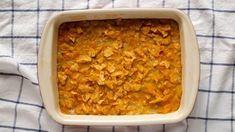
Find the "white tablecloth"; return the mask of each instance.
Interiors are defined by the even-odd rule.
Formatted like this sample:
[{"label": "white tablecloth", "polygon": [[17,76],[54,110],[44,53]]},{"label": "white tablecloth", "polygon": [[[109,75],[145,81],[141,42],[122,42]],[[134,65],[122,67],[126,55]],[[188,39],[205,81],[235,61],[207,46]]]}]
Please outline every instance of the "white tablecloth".
[{"label": "white tablecloth", "polygon": [[[235,120],[234,116],[235,110],[235,51],[235,0],[214,0],[210,1],[202,0],[163,0],[159,1],[155,0],[63,0],[52,1],[48,0],[1,0],[0,3],[0,132],[14,131],[19,132],[27,131],[74,132],[96,132],[127,132],[131,131],[138,132],[174,132],[180,132],[184,131],[193,132],[218,132],[233,131],[235,126]],[[201,62],[201,67],[200,86],[197,100],[193,111],[187,119],[175,124],[142,126],[115,126],[111,127],[67,126],[60,125],[51,119],[44,108],[40,94],[37,77],[37,59],[39,42],[43,27],[51,15],[64,10],[77,10],[95,8],[122,8],[120,7],[131,8],[148,8],[171,7],[180,9],[189,15],[192,21],[196,31],[200,48]]]}]

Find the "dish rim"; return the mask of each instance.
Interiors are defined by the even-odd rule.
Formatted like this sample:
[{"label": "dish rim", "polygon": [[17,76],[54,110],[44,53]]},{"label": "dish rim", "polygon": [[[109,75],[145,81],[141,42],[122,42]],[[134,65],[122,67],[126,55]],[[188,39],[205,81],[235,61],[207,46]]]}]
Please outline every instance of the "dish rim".
[{"label": "dish rim", "polygon": [[[124,8],[120,8],[116,9],[93,9],[87,10],[71,11],[67,11],[58,13],[50,18],[47,23],[43,30],[41,39],[40,44],[38,58],[38,78],[41,95],[46,109],[48,113],[53,119],[62,124],[75,125],[137,125],[156,124],[160,124],[173,123],[178,122],[184,119],[189,115],[193,108],[196,98],[198,89],[199,81],[200,70],[199,55],[199,50],[197,40],[193,26],[191,22],[187,16],[181,11],[177,9],[169,8],[159,8],[155,9],[151,8],[138,8],[134,9]],[[41,69],[43,69],[44,65],[45,57],[43,54],[43,46],[47,41],[45,35],[47,34],[50,27],[53,22],[56,23],[55,19],[56,20],[61,19],[61,17],[72,15],[80,15],[88,13],[108,13],[112,14],[112,12],[119,12],[123,13],[132,12],[130,13],[137,12],[170,12],[174,13],[179,16],[186,22],[191,30],[190,33],[194,35],[192,37],[194,40],[193,45],[196,47],[194,56],[195,65],[194,78],[196,79],[193,94],[191,98],[191,103],[187,105],[191,105],[183,112],[178,113],[177,116],[173,116],[165,118],[165,114],[159,114],[139,115],[131,115],[105,116],[99,116],[105,120],[98,120],[92,115],[69,115],[63,114],[59,111],[55,111],[51,109],[46,98],[45,91],[45,86],[43,89],[42,87],[44,80],[42,83],[43,77],[42,79],[43,74]],[[159,117],[158,119],[152,119],[146,116],[152,116],[154,115],[158,115]],[[127,117],[139,117],[135,119],[129,118]],[[170,113],[166,115],[173,115]],[[143,119],[147,117],[149,119]],[[157,18],[159,17],[154,17]],[[160,116],[159,115],[164,115]]]}]

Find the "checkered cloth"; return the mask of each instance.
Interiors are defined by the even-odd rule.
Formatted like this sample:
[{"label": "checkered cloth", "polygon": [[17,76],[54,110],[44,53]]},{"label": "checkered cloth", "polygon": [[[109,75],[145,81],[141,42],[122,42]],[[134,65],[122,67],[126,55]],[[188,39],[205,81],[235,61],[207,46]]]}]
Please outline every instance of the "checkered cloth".
[{"label": "checkered cloth", "polygon": [[[214,0],[210,1],[202,0],[163,0],[161,1],[153,0],[81,0],[77,1],[73,0],[59,0],[55,1],[49,0],[1,0],[0,3],[0,132],[14,131],[18,132],[29,131],[72,132],[78,131],[81,132],[95,131],[102,132],[119,132],[126,131],[143,132],[147,131],[150,132],[154,131],[179,132],[185,131],[192,132],[211,132],[234,131],[235,123],[235,96],[235,29],[234,25],[235,21],[235,0]],[[38,48],[42,30],[49,17],[58,12],[66,10],[78,10],[92,8],[121,8],[119,7],[132,8],[146,8],[171,7],[180,9],[190,16],[196,31],[200,48],[201,60],[201,73],[200,86],[197,100],[193,111],[187,119],[175,124],[140,126],[133,126],[129,127],[125,126],[101,127],[77,126],[64,126],[57,123],[49,117],[42,103],[37,77],[37,62]]]}]

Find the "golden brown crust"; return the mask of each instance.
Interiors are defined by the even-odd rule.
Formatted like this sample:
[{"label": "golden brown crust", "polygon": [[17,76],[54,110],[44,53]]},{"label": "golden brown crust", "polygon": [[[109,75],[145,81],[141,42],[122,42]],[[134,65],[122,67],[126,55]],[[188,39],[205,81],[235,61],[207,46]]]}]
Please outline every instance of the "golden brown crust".
[{"label": "golden brown crust", "polygon": [[179,30],[176,22],[172,20],[147,19],[123,20],[120,19],[116,20],[86,21],[67,23],[61,25],[59,31],[58,51],[57,62],[58,78],[59,100],[61,111],[67,114],[84,114],[107,115],[127,115],[142,114],[165,113],[176,111],[179,107],[182,93],[181,82],[181,50]]}]

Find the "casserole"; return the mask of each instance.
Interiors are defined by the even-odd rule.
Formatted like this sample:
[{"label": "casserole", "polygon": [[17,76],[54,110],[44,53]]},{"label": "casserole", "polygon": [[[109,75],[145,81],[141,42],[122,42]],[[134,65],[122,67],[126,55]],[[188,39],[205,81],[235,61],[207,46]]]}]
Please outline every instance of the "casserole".
[{"label": "casserole", "polygon": [[[193,107],[196,97],[198,88],[199,78],[199,55],[198,46],[195,33],[192,24],[189,19],[185,14],[178,10],[174,9],[105,9],[99,10],[89,10],[75,11],[61,12],[49,19],[48,23],[46,25],[42,35],[40,44],[38,60],[38,72],[39,82],[41,93],[45,107],[48,113],[52,118],[58,122],[63,124],[74,125],[136,125],[157,124],[161,124],[172,123],[180,121],[187,117],[190,113]],[[156,114],[134,115],[72,115],[65,114],[60,111],[59,106],[57,82],[57,72],[56,68],[57,64],[56,57],[57,59],[57,51],[58,29],[61,24],[65,22],[79,21],[84,20],[94,20],[117,19],[121,19],[155,19],[153,18],[161,19],[173,19],[178,23],[180,32],[181,53],[182,71],[182,88],[183,92],[179,109],[174,112],[166,114]]]}]

